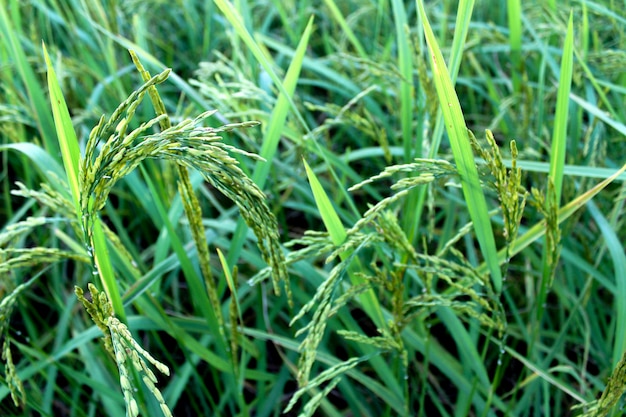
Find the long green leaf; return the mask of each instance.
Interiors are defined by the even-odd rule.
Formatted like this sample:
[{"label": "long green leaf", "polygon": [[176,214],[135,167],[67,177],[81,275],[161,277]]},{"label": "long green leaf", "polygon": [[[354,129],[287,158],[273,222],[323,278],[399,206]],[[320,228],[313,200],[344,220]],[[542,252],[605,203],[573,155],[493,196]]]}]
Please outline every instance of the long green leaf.
[{"label": "long green leaf", "polygon": [[368,55],[361,43],[348,23],[342,14],[339,8],[334,0],[324,0],[324,2],[328,8],[332,17],[336,20],[340,27],[343,33],[352,45],[356,51],[360,58],[367,59]]},{"label": "long green leaf", "polygon": [[561,196],[567,139],[568,112],[573,68],[573,14],[570,15],[563,52],[559,82],[554,126],[551,149],[550,160],[550,170],[549,177],[554,184],[556,193],[556,200],[559,204]]},{"label": "long green leaf", "polygon": [[620,240],[615,228],[602,214],[592,200],[587,206],[603,236],[612,260],[614,272],[616,288],[616,293],[614,299],[616,313],[614,320],[615,334],[612,361],[613,367],[617,366],[626,348],[626,257],[623,244]]},{"label": "long green leaf", "polygon": [[521,73],[522,69],[521,51],[522,53],[522,39],[521,0],[507,0],[507,13],[509,29],[509,43],[511,50],[511,57],[513,90],[514,94],[520,94],[521,91],[522,81]]},{"label": "long green leaf", "polygon": [[271,115],[261,149],[260,154],[267,162],[256,165],[252,178],[259,187],[263,188],[269,174],[272,159],[276,153],[289,110],[289,103],[294,94],[302,67],[302,63],[308,46],[313,27],[313,18],[311,18],[308,23],[302,35],[297,47],[293,58],[282,83],[284,90],[279,96]]},{"label": "long green leaf", "polygon": [[574,399],[581,403],[585,403],[587,400],[578,394],[574,388],[567,385],[536,365],[525,357],[513,349],[505,347],[506,352],[510,355],[515,358],[531,370],[538,376],[550,384],[558,387],[560,391],[564,392]]},{"label": "long green leaf", "polygon": [[[32,108],[32,115],[37,124],[38,128],[46,149],[54,158],[58,160],[58,145],[54,139],[53,130],[53,120],[47,108],[44,91],[32,66],[26,53],[26,49],[20,42],[20,37],[24,35],[20,33],[22,28],[17,27],[13,27],[12,17],[7,14],[7,6],[0,8],[0,37],[7,50],[10,63],[19,76],[26,91],[25,92],[28,97],[28,102],[24,104]],[[10,82],[15,83],[15,79]],[[3,2],[3,5],[9,3]],[[17,87],[17,84],[11,87]]]},{"label": "long green leaf", "polygon": [[[463,55],[466,40],[474,5],[474,0],[460,0],[457,8],[454,34],[449,59],[449,71],[453,86],[456,81]],[[417,193],[410,193],[407,199],[406,209],[416,220],[409,225],[405,219],[404,229],[410,242],[414,242],[417,232],[417,225],[422,216],[428,188],[422,186]],[[435,115],[430,115],[435,119],[433,133],[430,137],[430,147],[428,158],[435,158],[438,153],[444,130],[443,115],[439,112]],[[421,136],[417,131],[418,141]],[[418,9],[418,20],[419,18],[419,7]],[[424,156],[416,153],[420,157]]]},{"label": "long green leaf", "polygon": [[311,169],[304,158],[303,161],[308,179],[312,190],[315,201],[325,226],[335,246],[339,246],[344,243],[347,236],[345,229],[336,211],[316,175]]},{"label": "long green leaf", "polygon": [[[271,115],[261,149],[260,156],[264,158],[265,162],[256,165],[252,177],[253,181],[262,189],[264,186],[269,174],[271,165],[283,132],[292,101],[292,97],[294,93],[300,74],[304,58],[313,26],[313,19],[311,18],[301,37],[293,58],[283,81],[277,82],[281,92]],[[240,217],[228,254],[228,264],[233,266],[236,262],[242,249],[247,229],[245,222]]]},{"label": "long green leaf", "polygon": [[[53,67],[44,44],[43,46],[44,56],[48,72],[48,84],[50,92],[50,100],[58,139],[64,165],[78,220],[82,225],[82,211],[80,205],[79,166],[80,158],[80,150],[76,134],[71,121],[70,115]],[[93,255],[95,259],[96,272],[99,276],[102,284],[112,304],[114,312],[121,320],[125,319],[124,311],[119,289],[113,271],[106,243],[106,239],[102,230],[99,218],[94,218],[93,241],[86,244],[93,245]]]},{"label": "long green leaf", "polygon": [[112,305],[114,311],[120,320],[125,320],[125,315],[119,287],[112,266],[107,245],[107,241],[103,231],[100,219],[98,218],[94,220],[93,241],[93,252],[95,259],[97,270],[102,284]]},{"label": "long green leaf", "polygon": [[232,3],[226,0],[214,0],[215,3],[234,28],[237,34],[245,43],[259,63],[267,73],[281,93],[285,96],[296,116],[303,126],[307,126],[307,124],[293,101],[292,97],[288,94],[284,85],[274,70],[270,61],[245,26],[242,18],[240,14]]},{"label": "long green leaf", "polygon": [[0,151],[7,150],[14,150],[20,152],[29,158],[35,166],[40,170],[43,177],[47,177],[51,173],[62,179],[65,174],[63,167],[53,157],[42,148],[36,144],[25,142],[10,144],[0,145]]},{"label": "long green leaf", "polygon": [[[573,59],[573,17],[571,13],[567,31],[564,47],[559,78],[559,83],[550,158],[550,166],[548,178],[550,184],[547,192],[549,200],[553,192],[557,208],[560,203],[562,192],[562,186],[564,174],[565,156],[567,141],[567,131],[569,103],[569,98],[571,87]],[[536,309],[537,313],[537,322],[540,323],[544,310],[544,306],[556,266],[557,261],[552,251],[558,250],[547,243],[543,250],[542,277]],[[554,243],[558,245],[559,241]]]},{"label": "long green leaf", "polygon": [[396,42],[398,50],[398,67],[402,78],[400,89],[400,111],[402,134],[402,139],[404,150],[404,159],[406,163],[410,162],[414,157],[421,157],[422,149],[422,143],[414,143],[413,132],[414,103],[413,70],[412,59],[405,7],[402,1],[398,0],[391,0],[394,16],[396,35]]},{"label": "long green leaf", "polygon": [[50,93],[50,99],[58,140],[67,177],[76,211],[77,218],[81,221],[82,215],[80,207],[79,166],[80,158],[80,150],[76,134],[74,130],[67,106],[59,85],[54,69],[44,43],[42,45],[48,73],[48,86]]},{"label": "long green leaf", "polygon": [[[303,160],[304,165],[314,198],[320,214],[333,243],[337,246],[343,244],[347,236],[346,231],[340,219],[329,198],[318,179],[305,160]],[[370,289],[364,293],[360,297],[364,309],[379,328],[385,328],[386,325],[380,304],[372,289]],[[353,285],[360,285],[365,283],[364,279],[357,274],[354,274],[349,271],[349,275]],[[344,253],[340,257],[345,260],[351,253]]]},{"label": "long green leaf", "polygon": [[481,188],[477,168],[475,164],[467,130],[460,104],[437,41],[428,21],[422,2],[418,3],[430,56],[434,80],[454,158],[460,178],[465,199],[478,241],[489,270],[495,291],[499,293],[502,287],[502,276],[498,261],[496,246],[485,197]]}]

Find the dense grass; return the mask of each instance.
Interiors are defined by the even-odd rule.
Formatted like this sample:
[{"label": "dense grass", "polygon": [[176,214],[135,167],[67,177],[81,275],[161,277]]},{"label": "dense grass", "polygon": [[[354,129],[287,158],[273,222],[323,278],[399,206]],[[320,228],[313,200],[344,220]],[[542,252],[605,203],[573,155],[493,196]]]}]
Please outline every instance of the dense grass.
[{"label": "dense grass", "polygon": [[478,416],[619,415],[624,411],[626,331],[625,174],[626,15],[615,2],[494,2],[332,1],[96,2],[41,0],[9,3],[0,8],[1,140],[0,320],[4,369],[0,393],[2,415],[72,416],[173,415],[267,416],[286,415],[371,416]]}]

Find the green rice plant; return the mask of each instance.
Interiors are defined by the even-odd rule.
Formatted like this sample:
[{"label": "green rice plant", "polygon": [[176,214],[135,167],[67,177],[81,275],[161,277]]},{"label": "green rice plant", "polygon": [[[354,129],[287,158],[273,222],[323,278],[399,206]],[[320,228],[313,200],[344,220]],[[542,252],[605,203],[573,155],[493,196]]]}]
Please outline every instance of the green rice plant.
[{"label": "green rice plant", "polygon": [[[124,410],[159,416],[165,403],[173,414],[274,416],[289,408],[293,415],[516,415],[618,415],[623,407],[623,355],[626,309],[624,241],[624,19],[616,5],[608,2],[506,2],[495,8],[493,2],[327,1],[145,2],[11,2],[0,14],[0,187],[0,298],[7,311],[3,329],[5,372],[0,382],[0,415],[124,415]],[[259,237],[247,227],[238,207],[188,162],[193,152],[187,133],[201,135],[241,120],[259,120],[259,127],[229,131],[216,140],[238,168],[255,182],[275,219],[276,239],[290,278],[290,297],[272,297],[275,275],[256,246]],[[71,118],[60,121],[81,150],[93,150],[86,167],[101,164],[85,206],[91,217],[79,213],[64,168],[44,86],[46,65],[54,70]],[[167,364],[171,374],[155,383],[131,351],[136,350],[113,318],[109,322],[126,357],[118,360],[97,341],[103,332],[86,316],[70,287],[90,288],[91,281],[125,317],[115,316],[141,346],[135,354],[150,366],[140,348]],[[490,258],[479,242],[463,183],[485,199],[484,212],[495,242]],[[443,111],[458,98],[462,163]],[[435,73],[424,23],[429,24],[448,67]],[[152,155],[112,183],[111,169],[127,158],[139,160],[141,151]],[[126,94],[171,67],[167,81],[149,86],[127,103]],[[454,89],[442,103],[435,81],[447,76]],[[458,174],[463,162],[477,166],[472,183]],[[95,146],[89,140],[91,129],[109,124]],[[93,255],[96,251],[106,269],[95,276]],[[495,290],[494,263],[502,271],[501,291]],[[108,116],[121,102],[128,104],[116,121]],[[231,150],[229,146],[259,154],[265,161]],[[131,140],[117,162],[117,143]],[[50,53],[49,66],[40,50],[43,38]],[[132,49],[137,75],[125,52]],[[166,142],[175,147],[150,153]],[[570,76],[564,68],[573,56]],[[99,283],[107,275],[110,289]]]},{"label": "green rice plant", "polygon": [[[506,247],[496,254],[493,252],[490,259],[492,271],[494,260],[497,261],[498,267],[505,266],[513,255],[519,253],[528,241],[526,239],[533,235],[532,240],[535,243],[539,237],[535,233],[541,230],[546,230],[544,225],[532,229],[532,233],[528,234],[522,234],[521,246],[516,239],[517,234],[520,227],[520,220],[528,193],[520,187],[522,180],[519,170],[514,166],[508,173],[504,167],[505,161],[501,155],[495,152],[495,141],[492,136],[488,136],[491,140],[491,148],[494,156],[490,157],[491,161],[488,164],[494,178],[498,178],[494,183],[494,190],[497,189],[497,195],[501,200],[503,213],[505,217],[505,224],[506,232],[503,234],[507,241]],[[319,254],[318,249],[320,251],[329,250],[329,241],[322,243],[319,238],[313,239],[313,234],[306,239],[303,239],[300,243],[308,242],[311,246],[294,257],[288,256],[288,261],[299,259],[299,260],[306,259],[305,253],[312,255]],[[334,302],[332,296],[328,298],[328,292],[320,292],[320,309],[313,314],[321,314],[315,319],[315,323],[322,322],[321,317],[327,317],[324,308],[331,315],[330,311],[335,311],[333,307],[328,307],[329,302]],[[319,287],[319,291],[329,291],[330,288],[339,288],[336,280],[342,281],[337,272],[333,270],[330,281],[326,282],[324,287]],[[471,230],[472,224],[470,223],[468,228],[448,242],[443,244],[443,248],[452,248],[454,243],[467,238],[467,231]],[[353,289],[347,289],[346,296],[337,296],[343,303],[348,299],[354,295],[362,294],[365,287],[358,286]],[[329,113],[340,114],[344,121],[349,120],[349,115],[344,115],[342,111],[338,109],[333,110],[332,106],[311,106],[312,109],[319,109],[330,110]],[[413,180],[415,185],[421,182],[426,184],[433,181],[424,175],[416,180],[408,178],[404,181],[409,185]],[[319,332],[320,328],[314,326],[307,328],[314,337],[320,337]],[[346,333],[342,332],[342,334],[349,335],[352,341],[357,340],[362,343],[366,343],[363,338],[359,338],[353,333]],[[588,201],[592,194],[585,194],[583,199],[578,199],[577,202]],[[603,184],[598,186],[593,193],[607,186],[608,182],[603,182]],[[471,338],[464,339],[469,343],[458,344],[465,346],[472,346]],[[480,266],[479,270],[485,273],[487,263]],[[487,375],[483,370],[477,369],[477,374]],[[512,146],[512,153],[516,154],[516,148],[513,141]],[[352,244],[359,248],[357,242],[363,242],[359,240]],[[484,179],[479,188],[485,187]],[[380,343],[373,338],[372,344]],[[568,209],[575,207],[572,205],[567,205]],[[560,221],[564,221],[565,217],[559,217]],[[340,311],[339,305],[345,304],[338,304],[336,311]],[[469,355],[476,355],[474,353],[467,351]],[[396,198],[400,199],[404,196],[401,195]],[[444,305],[443,301],[439,300],[438,302]],[[475,356],[480,361],[480,355]],[[492,384],[497,384],[497,378]],[[318,169],[316,173],[323,172]],[[554,225],[550,227],[554,230]],[[454,325],[451,320],[450,325]],[[476,368],[480,368],[479,364]]]},{"label": "green rice plant", "polygon": [[[327,229],[336,231],[339,223],[342,241],[332,234],[317,236],[310,234],[304,239],[292,243],[307,246],[287,256],[287,263],[291,264],[304,257],[322,253],[334,246],[339,245],[329,256],[326,263],[339,256],[343,259],[332,270],[327,279],[317,290],[315,297],[308,302],[292,320],[299,320],[313,310],[313,318],[297,332],[307,334],[301,346],[302,355],[298,367],[304,373],[297,399],[306,391],[315,390],[319,383],[318,379],[336,381],[342,374],[360,362],[372,359],[367,355],[349,360],[350,366],[339,364],[309,381],[308,376],[328,322],[356,297],[363,297],[374,288],[378,288],[379,298],[389,304],[387,309],[390,313],[386,328],[379,328],[380,336],[366,336],[359,332],[351,330],[338,331],[345,341],[373,347],[379,353],[388,352],[397,357],[401,366],[400,380],[408,370],[408,354],[402,332],[416,320],[423,320],[428,311],[443,307],[451,308],[459,315],[474,318],[488,328],[492,328],[501,334],[504,330],[503,314],[490,282],[472,268],[459,252],[450,247],[435,256],[418,254],[409,242],[390,208],[407,196],[413,188],[432,182],[437,178],[458,175],[454,167],[445,161],[423,161],[390,167],[381,174],[353,187],[352,191],[383,178],[405,172],[420,172],[419,176],[401,179],[391,187],[396,194],[377,203],[349,230],[344,230],[336,215],[328,215]],[[402,277],[417,272],[424,295],[407,298]],[[319,201],[321,212],[335,213],[315,177],[310,174],[311,183]],[[380,253],[368,267],[357,261],[358,254],[370,250]],[[405,385],[403,409],[390,404],[398,412],[408,414],[410,399]],[[321,393],[316,393],[305,407],[308,412],[319,404]],[[353,279],[350,287],[341,286],[344,274],[356,274],[358,281]],[[444,281],[450,290],[442,293],[434,289]],[[473,289],[476,284],[487,290],[483,296]],[[350,269],[351,264],[360,266],[358,270]],[[394,258],[388,259],[386,253],[396,254]],[[471,301],[455,301],[468,296]],[[451,261],[445,258],[450,254],[455,258]],[[376,261],[383,263],[383,267],[376,267]],[[410,263],[400,261],[406,256]],[[375,234],[370,228],[375,225]],[[384,293],[390,294],[381,298]]]},{"label": "green rice plant", "polygon": [[401,116],[402,138],[405,162],[409,162],[414,157],[422,157],[422,143],[414,143],[413,138],[413,105],[414,89],[412,80],[413,68],[411,57],[409,41],[406,31],[408,30],[404,8],[400,1],[392,1],[396,31],[396,36],[398,48],[398,67],[402,76],[401,99],[401,107],[400,112]]},{"label": "green rice plant", "polygon": [[[247,156],[252,155],[220,143],[217,134],[237,128],[255,126],[256,122],[226,125],[220,128],[202,128],[197,125],[215,112],[206,112],[193,120],[187,120],[162,131],[156,135],[140,135],[161,120],[162,115],[126,134],[128,122],[145,91],[155,83],[163,81],[168,71],[154,77],[116,110],[107,122],[102,119],[92,132],[85,160],[89,161],[102,137],[111,136],[103,146],[99,156],[94,159],[91,166],[85,165],[84,178],[85,195],[95,194],[92,212],[96,212],[102,208],[113,185],[145,159],[158,157],[175,160],[185,166],[197,168],[212,185],[240,205],[243,217],[252,227],[259,240],[263,255],[277,270],[275,287],[278,292],[278,279],[286,280],[286,275],[281,267],[282,252],[276,247],[276,235],[271,226],[275,223],[263,202],[263,195],[237,167],[236,161],[227,155],[227,151],[235,151]],[[89,208],[86,198],[83,198],[83,208]],[[142,138],[141,142],[135,142],[137,138]]]},{"label": "green rice plant", "polygon": [[[517,232],[521,218],[521,213],[523,209],[519,207],[524,205],[526,192],[522,190],[520,195],[519,185],[521,180],[519,171],[514,171],[510,173],[512,180],[511,185],[511,189],[507,190],[503,185],[508,182],[506,179],[506,172],[503,167],[501,156],[500,158],[499,169],[494,169],[495,173],[499,175],[502,173],[501,179],[499,182],[500,186],[499,190],[501,194],[500,198],[504,201],[506,197],[507,207],[506,206],[507,214],[508,230],[512,235],[511,239],[513,239]],[[493,252],[490,258],[488,258],[487,265],[491,262],[491,270],[496,270],[500,266],[494,267],[493,264],[497,261],[498,265],[508,260],[511,254],[511,246],[507,246],[506,250],[509,253],[503,258]],[[327,293],[323,292],[323,296],[319,296],[322,303],[318,312],[322,318],[318,319],[321,321],[327,318],[324,309],[328,309],[327,305],[328,301],[328,297]],[[314,341],[321,336],[317,333],[320,329],[313,327],[310,334]],[[553,216],[552,224],[549,227],[550,230],[556,230],[557,218]],[[551,211],[555,212],[556,208],[553,202]],[[514,246],[514,239],[508,242]],[[598,189],[604,187],[607,183],[597,188]],[[588,194],[585,198],[585,200],[590,196]],[[535,197],[541,199],[539,195]],[[313,322],[318,322],[315,318]],[[563,218],[559,217],[561,222]],[[334,273],[331,277],[335,277]],[[356,338],[361,341],[364,340]],[[334,282],[332,279],[330,282]]]},{"label": "green rice plant", "polygon": [[[74,198],[74,204],[45,184],[42,191],[32,191],[23,186],[16,194],[35,199],[67,219],[76,236],[88,249],[67,236],[72,251],[64,251],[54,248],[37,247],[28,249],[3,248],[0,271],[6,272],[43,263],[53,263],[65,259],[91,264],[111,294],[111,288],[119,288],[120,283],[109,264],[111,282],[107,280],[103,265],[108,257],[107,239],[116,255],[125,258],[131,256],[117,236],[99,222],[99,212],[104,208],[112,188],[146,158],[162,158],[176,161],[184,167],[194,167],[215,187],[241,207],[243,217],[255,233],[262,256],[274,266],[274,288],[279,291],[280,280],[287,284],[282,252],[278,244],[276,221],[265,204],[263,194],[239,168],[236,160],[229,156],[229,152],[259,158],[254,155],[222,143],[218,134],[240,128],[256,126],[256,121],[225,125],[217,128],[199,127],[200,123],[215,112],[206,112],[193,120],[185,120],[175,125],[170,124],[154,85],[163,82],[169,74],[169,70],[149,79],[114,111],[108,119],[103,116],[92,131],[87,142],[84,157],[79,160],[78,146],[65,104],[48,57],[49,77],[53,107],[66,169]],[[144,374],[143,381],[156,398],[164,415],[172,415],[155,385],[156,380],[140,356],[167,371],[135,342],[125,325],[113,315],[115,308],[107,296],[91,286],[92,301],[87,301],[78,288],[77,294],[98,326],[106,334],[105,347],[116,360],[120,374],[120,381],[129,415],[138,415],[139,409],[135,395],[134,371]],[[191,229],[198,246],[204,250],[204,234],[193,189],[187,176],[180,190],[189,215]],[[5,232],[0,240],[6,244],[52,221],[46,218],[34,218],[25,222],[19,222]],[[146,92],[150,93],[157,110],[157,117],[129,131],[131,121]],[[5,334],[4,351],[12,395],[17,402],[18,395],[24,392],[12,362],[9,346],[9,339]],[[202,258],[209,297],[219,312],[219,305],[208,263],[208,251]],[[25,286],[16,287],[6,301],[14,300]],[[119,317],[125,317],[119,292],[117,298],[120,311],[114,313]],[[7,326],[11,303],[2,322]],[[162,130],[151,134],[150,129],[159,124]],[[218,332],[224,337],[223,318]],[[133,368],[126,367],[129,361],[133,364]]]},{"label": "green rice plant", "polygon": [[[200,171],[211,184],[241,206],[243,217],[257,235],[262,254],[274,267],[277,273],[273,280],[275,289],[279,292],[279,280],[286,280],[286,275],[281,262],[282,252],[276,247],[277,237],[274,227],[275,223],[263,201],[263,196],[258,189],[236,166],[236,161],[226,154],[227,150],[248,154],[227,146],[222,147],[218,141],[217,133],[240,127],[252,126],[256,123],[234,124],[215,129],[209,128],[196,129],[197,124],[213,112],[206,113],[193,121],[185,121],[179,124],[165,129],[151,138],[145,138],[134,147],[129,147],[142,131],[162,120],[163,116],[157,116],[152,122],[132,132],[122,140],[128,119],[122,119],[122,110],[131,116],[136,101],[129,99],[114,114],[106,124],[102,123],[95,129],[96,133],[93,138],[107,135],[116,124],[119,138],[114,134],[103,147],[101,165],[99,157],[95,159],[94,163],[86,177],[112,179],[104,184],[108,189],[120,178],[135,167],[144,158],[159,156],[177,161],[185,167],[192,167]],[[189,212],[193,213],[198,207],[193,202],[187,203],[192,192],[188,180],[183,182],[181,194]],[[198,229],[200,216],[190,216],[192,230]],[[205,254],[205,282],[212,280]],[[207,284],[210,298],[217,302],[217,297],[211,284]],[[98,184],[95,180],[89,189],[99,196]],[[138,94],[138,99],[152,85],[150,80]],[[194,237],[198,239],[205,234],[197,230]],[[94,139],[91,146],[96,147],[98,139]],[[108,160],[105,150],[114,157]],[[119,166],[107,166],[116,163],[123,164]],[[127,156],[124,158],[118,156],[123,153]],[[218,326],[221,319],[218,314]],[[220,332],[224,333],[222,324]],[[119,123],[123,124],[121,129]]]},{"label": "green rice plant", "polygon": [[[225,345],[225,328],[224,319],[219,306],[220,305],[216,283],[211,271],[209,253],[205,238],[205,229],[202,222],[202,214],[199,202],[193,189],[187,167],[179,164],[178,169],[179,181],[178,188],[186,215],[189,221],[192,235],[198,254],[200,265],[208,297],[213,310],[204,308],[206,317],[216,322],[212,327],[214,332],[219,333],[223,345]],[[171,127],[171,123],[166,113],[164,104],[155,87],[150,87],[149,92],[152,103],[158,116],[165,116],[159,123],[162,131]],[[135,53],[131,50],[131,56],[144,81],[148,82],[151,77],[140,62]],[[235,373],[237,373],[236,360],[236,339],[232,337],[231,342],[232,351],[230,357]],[[195,293],[201,294],[203,289],[198,280],[190,278],[189,282]],[[205,304],[200,297],[194,297],[196,303],[201,305]],[[287,293],[290,300],[292,296],[287,286]],[[244,401],[240,400],[240,404],[245,408]],[[179,253],[182,248],[177,244]],[[228,350],[222,346],[222,350]]]}]

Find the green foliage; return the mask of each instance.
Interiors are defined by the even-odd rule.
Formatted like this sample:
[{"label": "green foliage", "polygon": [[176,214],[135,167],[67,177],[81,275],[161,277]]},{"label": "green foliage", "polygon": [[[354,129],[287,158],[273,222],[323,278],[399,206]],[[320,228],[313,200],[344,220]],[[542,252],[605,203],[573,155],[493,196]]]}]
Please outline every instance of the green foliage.
[{"label": "green foliage", "polygon": [[11,2],[0,11],[0,303],[0,332],[3,366],[0,382],[1,415],[122,415],[311,416],[618,415],[624,408],[626,326],[625,185],[624,34],[623,14],[612,2],[506,2],[506,7],[475,1],[280,1],[90,2]]}]

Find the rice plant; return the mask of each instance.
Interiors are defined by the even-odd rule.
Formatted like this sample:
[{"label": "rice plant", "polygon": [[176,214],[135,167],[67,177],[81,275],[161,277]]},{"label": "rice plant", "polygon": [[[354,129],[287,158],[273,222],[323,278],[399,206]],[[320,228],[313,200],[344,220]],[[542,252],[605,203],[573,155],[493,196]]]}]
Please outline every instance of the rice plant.
[{"label": "rice plant", "polygon": [[0,167],[0,333],[3,363],[0,404],[2,415],[66,415],[375,416],[620,415],[625,407],[626,271],[624,212],[624,15],[613,2],[344,1],[292,1],[80,2],[14,2],[1,9]]}]

